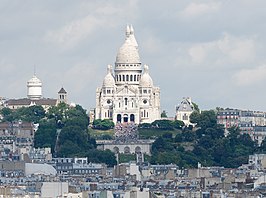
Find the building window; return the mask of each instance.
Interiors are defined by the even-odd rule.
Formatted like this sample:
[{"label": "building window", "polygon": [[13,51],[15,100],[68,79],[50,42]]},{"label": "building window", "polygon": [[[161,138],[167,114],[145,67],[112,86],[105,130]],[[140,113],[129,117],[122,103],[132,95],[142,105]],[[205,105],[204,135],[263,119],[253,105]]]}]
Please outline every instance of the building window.
[{"label": "building window", "polygon": [[123,81],[125,81],[125,75],[123,75]]},{"label": "building window", "polygon": [[133,75],[130,75],[130,81],[133,81]]},{"label": "building window", "polygon": [[127,97],[126,99],[125,97],[125,105],[127,105],[128,101]]},{"label": "building window", "polygon": [[187,114],[184,114],[183,116],[183,120],[188,120],[188,118]]},{"label": "building window", "polygon": [[136,81],[136,75],[134,75],[134,81]]},{"label": "building window", "polygon": [[119,81],[121,81],[121,75],[119,75]]},{"label": "building window", "polygon": [[129,81],[129,75],[126,75],[126,81]]}]

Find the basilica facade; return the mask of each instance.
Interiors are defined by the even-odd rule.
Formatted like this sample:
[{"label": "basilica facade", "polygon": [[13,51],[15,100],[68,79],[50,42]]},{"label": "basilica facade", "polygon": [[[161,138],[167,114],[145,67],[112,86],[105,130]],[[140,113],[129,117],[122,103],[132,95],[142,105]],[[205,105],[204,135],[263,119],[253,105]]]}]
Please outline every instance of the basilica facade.
[{"label": "basilica facade", "polygon": [[132,26],[127,26],[126,31],[126,36],[125,41],[118,51],[116,58],[114,70],[111,65],[107,65],[107,73],[104,79],[101,87],[97,88],[96,93],[96,100],[95,119],[110,119],[115,123],[125,123],[132,122],[137,124],[144,123],[150,123],[160,118],[160,88],[153,85],[153,81],[149,73],[149,67],[146,65],[142,66],[139,54],[138,45],[134,35],[134,31]]}]

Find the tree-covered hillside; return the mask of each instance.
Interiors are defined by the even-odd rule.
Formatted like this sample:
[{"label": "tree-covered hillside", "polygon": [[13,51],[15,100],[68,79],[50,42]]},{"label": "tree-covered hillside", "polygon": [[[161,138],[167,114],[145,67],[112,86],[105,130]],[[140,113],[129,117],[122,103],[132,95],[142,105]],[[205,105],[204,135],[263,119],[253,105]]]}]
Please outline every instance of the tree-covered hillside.
[{"label": "tree-covered hillside", "polygon": [[192,123],[197,123],[197,129],[195,132],[188,129],[185,129],[174,137],[165,134],[157,139],[152,146],[152,154],[151,163],[175,163],[181,167],[196,167],[199,161],[203,166],[212,166],[237,167],[248,161],[248,155],[250,155],[262,148],[258,148],[255,142],[252,141],[249,135],[245,134],[241,135],[238,128],[231,128],[227,137],[224,136],[224,131],[223,127],[217,124],[216,115],[214,111],[210,110],[211,111],[194,112],[190,117]]},{"label": "tree-covered hillside", "polygon": [[116,163],[115,154],[109,151],[100,151],[96,149],[96,143],[94,139],[90,137],[90,135],[88,132],[88,117],[85,110],[81,106],[77,105],[74,107],[68,105],[64,103],[60,103],[59,105],[51,107],[46,113],[41,106],[22,107],[22,108],[16,110],[12,110],[7,108],[3,108],[0,113],[3,117],[2,122],[14,122],[19,120],[24,121],[38,123],[39,125],[38,129],[35,134],[34,141],[34,145],[36,148],[41,147],[52,147],[53,157],[88,157],[90,162],[105,163],[112,166]]}]

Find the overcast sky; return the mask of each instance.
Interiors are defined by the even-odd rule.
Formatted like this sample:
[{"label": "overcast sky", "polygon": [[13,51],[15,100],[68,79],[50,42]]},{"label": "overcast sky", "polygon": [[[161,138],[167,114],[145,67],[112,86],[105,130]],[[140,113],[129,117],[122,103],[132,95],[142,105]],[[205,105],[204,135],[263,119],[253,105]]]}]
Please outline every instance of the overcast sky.
[{"label": "overcast sky", "polygon": [[135,35],[139,45],[140,55],[142,63],[149,65],[151,75],[155,85],[161,87],[161,110],[165,109],[169,116],[173,115],[175,107],[184,96],[189,96],[203,109],[209,109],[217,107],[230,107],[266,111],[266,21],[266,0],[178,0],[150,1],[99,0],[95,1],[83,0],[44,0],[0,0],[0,96],[11,98],[19,98],[26,97],[26,83],[33,75],[35,65],[37,76],[43,81],[43,96],[49,98],[56,98],[58,90],[63,86],[68,93],[70,101],[80,104],[87,109],[93,108],[95,104],[95,91],[97,87],[101,86],[108,64],[114,65],[117,51],[124,41],[125,37],[125,28],[127,24],[133,24],[135,31]]}]

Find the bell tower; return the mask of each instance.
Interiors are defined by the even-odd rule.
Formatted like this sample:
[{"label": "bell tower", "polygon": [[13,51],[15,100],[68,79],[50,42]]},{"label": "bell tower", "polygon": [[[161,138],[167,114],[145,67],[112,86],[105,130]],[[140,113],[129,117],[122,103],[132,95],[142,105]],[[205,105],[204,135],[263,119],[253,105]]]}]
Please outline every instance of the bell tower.
[{"label": "bell tower", "polygon": [[67,104],[67,93],[63,87],[62,87],[58,93],[58,99],[57,103],[62,103],[63,102]]}]

